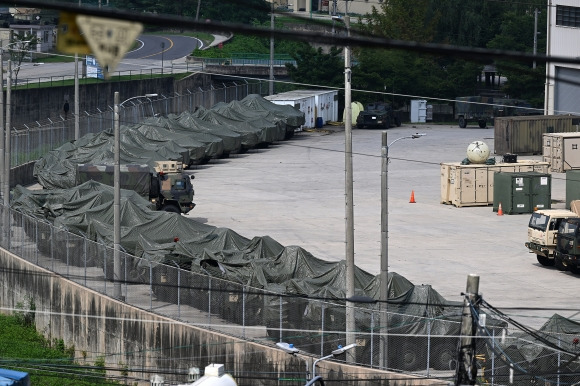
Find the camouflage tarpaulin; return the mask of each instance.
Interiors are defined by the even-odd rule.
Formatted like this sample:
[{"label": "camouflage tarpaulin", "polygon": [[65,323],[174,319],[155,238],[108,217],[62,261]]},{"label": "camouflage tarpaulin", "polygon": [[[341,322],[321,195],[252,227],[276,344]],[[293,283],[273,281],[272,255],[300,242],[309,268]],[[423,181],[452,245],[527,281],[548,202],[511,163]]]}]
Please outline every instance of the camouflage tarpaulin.
[{"label": "camouflage tarpaulin", "polygon": [[[227,103],[221,102],[213,106],[211,109],[226,117],[236,120],[245,121],[256,127],[260,128],[267,134],[269,138],[272,138],[272,142],[284,140],[286,135],[285,129],[285,125],[283,126],[276,124],[273,120],[269,120],[263,117],[255,110],[244,109],[240,109],[238,101],[234,101]],[[237,110],[235,106],[238,106]]]},{"label": "camouflage tarpaulin", "polygon": [[193,114],[193,116],[212,123],[224,126],[233,131],[242,134],[251,134],[255,136],[255,142],[254,146],[261,144],[265,144],[274,142],[273,138],[267,135],[265,131],[252,125],[247,122],[231,119],[224,116],[215,111],[199,106]]},{"label": "camouflage tarpaulin", "polygon": [[251,148],[257,144],[257,138],[254,133],[239,133],[221,125],[206,121],[196,117],[189,111],[185,111],[178,115],[170,114],[168,117],[175,120],[187,130],[195,133],[199,132],[204,133],[208,133],[220,137],[224,142],[224,148],[230,152],[239,152],[242,147]]},{"label": "camouflage tarpaulin", "polygon": [[[155,139],[156,136],[166,137],[169,138],[172,132],[181,144],[187,148],[197,146],[200,142],[205,148],[205,156],[207,159],[214,158],[219,158],[223,156],[226,151],[224,140],[217,136],[209,133],[197,132],[193,132],[188,130],[174,119],[163,117],[153,117],[147,119],[141,123],[134,126],[138,131],[142,133],[148,138]],[[228,154],[233,149],[227,149]]]},{"label": "camouflage tarpaulin", "polygon": [[285,123],[289,126],[297,128],[305,124],[305,114],[289,105],[278,105],[265,99],[261,96],[257,94],[250,94],[240,101],[241,104],[246,106],[251,109],[255,110],[268,111],[285,118]]}]

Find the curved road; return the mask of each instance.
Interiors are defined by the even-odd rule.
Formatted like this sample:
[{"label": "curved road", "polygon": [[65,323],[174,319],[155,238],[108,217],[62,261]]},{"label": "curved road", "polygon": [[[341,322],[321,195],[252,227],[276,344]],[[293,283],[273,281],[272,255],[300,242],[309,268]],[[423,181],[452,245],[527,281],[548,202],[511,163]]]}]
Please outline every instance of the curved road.
[{"label": "curved road", "polygon": [[203,43],[199,39],[192,37],[176,35],[166,35],[162,36],[154,35],[141,35],[137,40],[141,43],[140,47],[127,53],[124,59],[140,59],[163,60],[173,60],[185,57],[198,47],[202,47]]}]

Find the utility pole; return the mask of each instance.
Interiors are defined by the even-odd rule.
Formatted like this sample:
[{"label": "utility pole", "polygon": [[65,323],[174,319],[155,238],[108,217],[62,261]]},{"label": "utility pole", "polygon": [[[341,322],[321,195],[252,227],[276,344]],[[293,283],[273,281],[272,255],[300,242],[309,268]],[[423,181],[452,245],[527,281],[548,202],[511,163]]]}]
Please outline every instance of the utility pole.
[{"label": "utility pole", "polygon": [[0,174],[0,194],[2,197],[2,204],[6,205],[7,203],[2,193],[3,191],[2,186],[3,188],[4,172],[4,154],[5,150],[4,143],[4,132],[5,128],[4,113],[4,82],[3,71],[4,73],[3,56],[4,52],[3,47],[3,42],[4,41],[0,40],[0,171],[3,171]]},{"label": "utility pole", "polygon": [[[344,49],[345,70],[345,191],[346,246],[346,298],[352,298],[355,294],[355,284],[354,239],[354,212],[352,144],[352,117],[351,94],[351,71],[350,48],[347,44]],[[346,344],[349,345],[356,343],[355,334],[356,325],[355,320],[355,304],[351,302],[347,302],[346,307]],[[344,21],[348,38],[350,35],[350,19],[348,13],[348,4],[345,0],[345,14]],[[347,362],[354,363],[356,360],[355,349],[347,353]]]},{"label": "utility pole", "polygon": [[[535,56],[537,52],[537,37],[538,33],[537,29],[538,19],[538,14],[539,12],[537,8],[536,8],[534,12],[535,21],[534,26],[534,36],[533,43],[534,41],[533,51],[533,55]],[[533,69],[537,68],[536,67],[536,62],[534,59],[533,64]]]},{"label": "utility pole", "polygon": [[274,95],[274,66],[273,68],[274,62],[274,3],[272,0],[271,5],[271,31],[272,31],[270,39],[270,55],[269,78],[269,95]]},{"label": "utility pole", "polygon": [[475,358],[476,349],[474,336],[476,335],[477,327],[473,318],[472,307],[477,314],[479,307],[479,297],[478,293],[479,287],[479,276],[474,274],[469,274],[467,281],[466,292],[464,295],[464,304],[462,314],[461,331],[459,353],[456,375],[456,381],[455,385],[476,385],[477,368]]},{"label": "utility pole", "polygon": [[75,133],[75,140],[78,140],[80,137],[80,132],[79,111],[80,113],[79,102],[80,99],[79,94],[79,71],[78,67],[79,61],[78,53],[75,53],[75,59],[74,63],[75,69],[74,78],[74,112],[75,116],[74,120],[75,130],[74,135]]}]

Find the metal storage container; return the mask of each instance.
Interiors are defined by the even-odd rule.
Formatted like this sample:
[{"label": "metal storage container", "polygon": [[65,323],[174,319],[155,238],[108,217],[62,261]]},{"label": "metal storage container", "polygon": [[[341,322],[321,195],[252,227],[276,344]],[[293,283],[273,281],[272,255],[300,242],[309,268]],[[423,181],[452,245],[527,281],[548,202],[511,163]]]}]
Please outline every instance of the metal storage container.
[{"label": "metal storage container", "polygon": [[570,205],[571,201],[576,200],[580,200],[580,170],[568,170],[566,173],[566,209],[570,209]]},{"label": "metal storage container", "polygon": [[494,172],[531,172],[548,173],[549,164],[545,162],[530,160],[521,160],[513,163],[499,163],[494,165],[478,164],[463,165],[459,162],[451,163],[441,163],[441,203],[446,204],[451,204],[457,207],[468,206],[485,206],[493,204],[494,180]]},{"label": "metal storage container", "polygon": [[576,132],[579,125],[577,121],[580,117],[565,115],[558,115],[546,116],[542,115],[539,116],[496,117],[494,121],[494,145],[495,153],[500,155],[508,153],[519,154],[542,154],[543,139],[542,136],[545,133]]},{"label": "metal storage container", "polygon": [[501,203],[504,214],[512,214],[531,213],[537,209],[551,209],[551,175],[546,173],[528,172],[496,172],[494,176],[495,185],[494,190],[493,211],[497,213],[500,202]]},{"label": "metal storage container", "polygon": [[572,169],[580,169],[580,132],[571,132],[567,133],[547,133],[543,134],[543,161],[550,163],[550,171],[562,173]]}]

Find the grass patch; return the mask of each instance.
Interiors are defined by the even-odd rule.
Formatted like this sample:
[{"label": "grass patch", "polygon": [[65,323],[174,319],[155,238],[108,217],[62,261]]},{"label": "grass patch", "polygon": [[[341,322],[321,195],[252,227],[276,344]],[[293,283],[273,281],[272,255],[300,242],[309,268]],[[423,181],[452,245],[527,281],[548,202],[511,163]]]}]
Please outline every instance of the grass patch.
[{"label": "grass patch", "polygon": [[[31,385],[62,386],[116,385],[120,383],[108,381],[104,378],[102,366],[86,364],[80,365],[74,361],[74,347],[66,347],[63,341],[59,339],[50,340],[39,334],[29,320],[23,319],[23,314],[28,314],[34,310],[18,311],[14,316],[0,315],[0,356],[2,360],[2,367],[29,373]],[[67,367],[63,372],[62,367]]]}]

